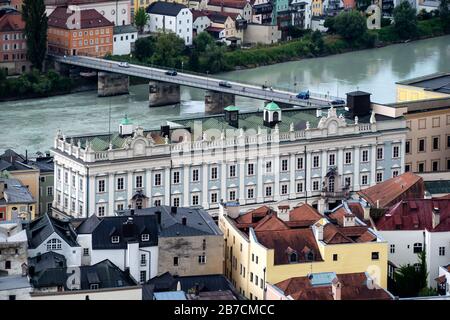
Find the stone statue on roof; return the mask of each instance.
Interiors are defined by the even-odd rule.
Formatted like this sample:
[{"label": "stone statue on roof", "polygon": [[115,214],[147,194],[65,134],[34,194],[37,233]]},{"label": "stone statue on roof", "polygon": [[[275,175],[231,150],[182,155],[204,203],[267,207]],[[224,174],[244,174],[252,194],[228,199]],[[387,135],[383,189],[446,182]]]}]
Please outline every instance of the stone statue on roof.
[{"label": "stone statue on roof", "polygon": [[370,121],[371,124],[375,124],[376,123],[375,112],[373,109],[371,114]]},{"label": "stone statue on roof", "polygon": [[358,123],[358,116],[355,116],[354,121],[356,126]]},{"label": "stone statue on roof", "polygon": [[294,130],[294,125],[292,121],[290,124],[290,132],[293,132]]}]

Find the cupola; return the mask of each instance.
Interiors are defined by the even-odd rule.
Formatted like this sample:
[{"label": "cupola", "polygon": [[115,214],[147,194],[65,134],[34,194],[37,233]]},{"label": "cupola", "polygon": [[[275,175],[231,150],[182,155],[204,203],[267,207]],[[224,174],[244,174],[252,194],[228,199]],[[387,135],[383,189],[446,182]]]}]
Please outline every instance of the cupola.
[{"label": "cupola", "polygon": [[229,125],[234,127],[237,128],[239,127],[239,118],[238,113],[239,115],[239,109],[237,106],[231,105],[224,109],[225,111],[225,120]]},{"label": "cupola", "polygon": [[277,104],[272,101],[265,105],[263,113],[264,126],[273,127],[279,122],[281,122],[281,109]]},{"label": "cupola", "polygon": [[130,120],[128,118],[126,114],[119,125],[119,133],[121,136],[133,134],[134,126]]}]

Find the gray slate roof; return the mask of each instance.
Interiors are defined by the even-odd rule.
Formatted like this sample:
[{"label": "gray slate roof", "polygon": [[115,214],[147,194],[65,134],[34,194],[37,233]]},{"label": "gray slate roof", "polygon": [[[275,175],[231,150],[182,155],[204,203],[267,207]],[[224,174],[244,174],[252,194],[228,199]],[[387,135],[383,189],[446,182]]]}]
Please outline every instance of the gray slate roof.
[{"label": "gray slate roof", "polygon": [[50,251],[51,252],[46,252],[42,254],[28,259],[29,268],[33,268],[32,269],[34,273],[38,273],[47,269],[59,268],[63,268],[67,267],[66,258],[62,255],[56,252]]},{"label": "gray slate roof", "polygon": [[178,3],[172,2],[167,2],[157,1],[159,2],[154,2],[150,5],[147,7],[146,11],[147,13],[164,15],[171,16],[177,16],[181,10],[187,8],[186,6]]},{"label": "gray slate roof", "polygon": [[139,31],[132,25],[120,25],[118,26],[114,26],[113,31],[114,35],[119,34],[132,33],[136,33]]},{"label": "gray slate roof", "polygon": [[0,182],[4,182],[7,186],[4,190],[5,198],[5,202],[10,204],[19,203],[32,203],[36,202],[28,188],[22,185],[20,181],[16,179],[12,179],[0,178]]}]

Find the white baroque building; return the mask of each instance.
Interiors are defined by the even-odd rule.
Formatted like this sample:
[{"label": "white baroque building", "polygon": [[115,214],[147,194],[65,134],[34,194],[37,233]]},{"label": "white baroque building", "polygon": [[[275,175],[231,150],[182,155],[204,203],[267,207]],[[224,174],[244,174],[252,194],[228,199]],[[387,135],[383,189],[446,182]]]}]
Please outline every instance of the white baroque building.
[{"label": "white baroque building", "polygon": [[202,206],[213,215],[217,214],[220,201],[230,201],[239,200],[241,206],[252,208],[265,203],[283,203],[295,205],[301,202],[307,202],[322,211],[333,208],[340,204],[340,200],[363,188],[404,172],[404,152],[406,132],[406,123],[403,117],[393,118],[352,107],[347,111],[342,107],[321,109],[303,108],[281,109],[273,102],[266,105],[264,112],[239,113],[239,109],[233,106],[227,107],[224,114],[197,118],[169,121],[160,128],[145,130],[125,119],[116,133],[96,135],[67,136],[58,131],[54,141],[55,185],[54,213],[77,217],[87,217],[95,213],[99,216],[112,215],[118,210],[156,205],[189,206]]}]

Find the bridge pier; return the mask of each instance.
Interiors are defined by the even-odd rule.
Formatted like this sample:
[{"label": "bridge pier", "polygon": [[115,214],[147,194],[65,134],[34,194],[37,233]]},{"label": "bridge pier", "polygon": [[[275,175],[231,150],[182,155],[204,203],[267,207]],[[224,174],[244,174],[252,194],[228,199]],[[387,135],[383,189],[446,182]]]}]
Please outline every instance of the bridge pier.
[{"label": "bridge pier", "polygon": [[214,91],[209,90],[206,92],[205,99],[205,112],[208,113],[223,113],[223,109],[226,107],[230,105],[234,105],[235,103],[235,95],[233,94]]},{"label": "bridge pier", "polygon": [[129,77],[125,75],[118,74],[107,72],[98,72],[98,96],[101,97],[116,96],[114,95],[129,94]]},{"label": "bridge pier", "polygon": [[152,107],[171,105],[180,103],[180,85],[176,84],[169,83],[157,81],[149,81],[149,106]]}]

